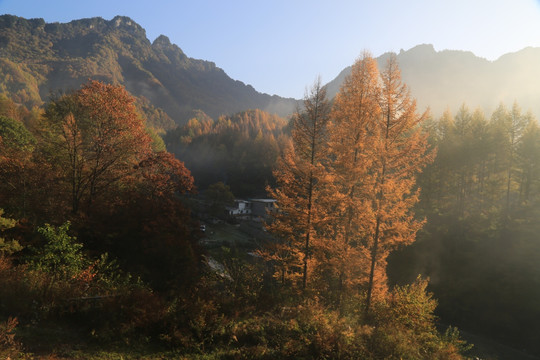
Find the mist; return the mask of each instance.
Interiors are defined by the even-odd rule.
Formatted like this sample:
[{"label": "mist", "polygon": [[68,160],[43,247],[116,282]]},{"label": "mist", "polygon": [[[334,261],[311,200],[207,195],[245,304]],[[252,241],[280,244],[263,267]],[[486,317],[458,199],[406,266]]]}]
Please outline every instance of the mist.
[{"label": "mist", "polygon": [[[439,117],[447,110],[455,111],[464,103],[468,104],[474,108],[479,108],[486,114],[490,114],[502,103],[510,107],[516,100],[525,112],[530,111],[540,119],[539,85],[537,80],[540,76],[540,69],[537,65],[540,61],[540,48],[529,47],[517,52],[505,54],[493,62],[477,56],[470,52],[453,50],[436,51],[432,45],[419,45],[406,51],[401,50],[397,55],[404,82],[408,85],[412,95],[417,99],[418,110],[424,111],[429,108],[434,117]],[[331,98],[337,93],[341,84],[350,71],[350,66],[328,84],[328,93]],[[383,68],[390,54],[386,53],[377,58],[379,68]]]}]

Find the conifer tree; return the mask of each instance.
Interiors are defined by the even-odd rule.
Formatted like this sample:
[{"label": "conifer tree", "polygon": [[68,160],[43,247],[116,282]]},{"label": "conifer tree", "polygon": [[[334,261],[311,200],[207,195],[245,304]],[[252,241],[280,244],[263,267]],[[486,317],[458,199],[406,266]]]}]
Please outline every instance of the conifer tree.
[{"label": "conifer tree", "polygon": [[419,191],[415,189],[415,177],[427,163],[433,159],[433,154],[428,152],[427,135],[423,133],[420,123],[426,116],[417,114],[415,101],[411,99],[407,88],[402,82],[395,57],[390,58],[383,73],[379,74],[376,62],[368,53],[353,65],[351,74],[342,87],[335,101],[330,129],[330,160],[327,191],[334,194],[331,198],[334,204],[330,207],[335,217],[331,222],[335,225],[333,253],[332,258],[340,289],[340,299],[344,294],[344,290],[366,290],[366,314],[374,297],[382,297],[387,292],[386,277],[386,259],[390,252],[398,247],[412,242],[423,221],[414,220],[412,208],[418,200]]},{"label": "conifer tree", "polygon": [[530,122],[524,132],[517,154],[519,166],[519,183],[520,203],[526,203],[538,193],[538,185],[540,170],[540,128],[536,120]]},{"label": "conifer tree", "polygon": [[326,159],[327,125],[329,120],[330,106],[326,96],[326,91],[317,79],[309,94],[305,97],[303,110],[297,112],[293,117],[292,141],[278,162],[277,168],[274,172],[277,184],[275,189],[269,188],[269,194],[277,200],[280,211],[275,214],[273,222],[267,226],[274,233],[279,235],[283,243],[277,244],[273,250],[267,249],[264,256],[277,260],[281,265],[281,273],[283,280],[287,272],[293,278],[301,277],[302,288],[306,289],[308,278],[310,258],[316,241],[322,241],[317,236],[317,225],[326,214],[319,199],[322,182],[321,176],[324,172],[322,162]]},{"label": "conifer tree", "polygon": [[344,295],[349,291],[362,285],[366,285],[367,258],[361,244],[366,239],[362,225],[368,220],[371,209],[367,194],[374,180],[371,170],[374,154],[373,141],[379,136],[375,120],[380,117],[380,108],[377,102],[380,92],[377,63],[370,54],[366,53],[353,65],[350,75],[345,81],[336,97],[332,113],[332,122],[329,129],[330,137],[330,155],[331,163],[328,169],[328,198],[332,201],[328,207],[331,212],[329,231],[333,240],[329,258],[333,272],[337,278],[338,302],[342,301]]},{"label": "conifer tree", "polygon": [[419,189],[415,189],[416,174],[422,170],[425,165],[433,160],[434,154],[428,151],[427,134],[423,133],[419,125],[426,115],[417,115],[415,101],[411,99],[408,88],[401,81],[401,76],[395,56],[391,56],[381,76],[382,81],[381,92],[379,99],[380,117],[374,117],[374,127],[379,129],[373,132],[378,135],[372,145],[375,150],[370,172],[373,176],[372,189],[367,189],[371,204],[370,219],[362,223],[366,236],[365,243],[369,249],[370,265],[366,301],[366,313],[368,313],[374,292],[377,288],[384,290],[386,284],[376,284],[375,279],[382,281],[385,277],[386,258],[390,252],[399,246],[410,244],[414,241],[416,233],[424,222],[415,220],[412,208],[418,200]]},{"label": "conifer tree", "polygon": [[506,121],[508,136],[508,154],[507,173],[506,196],[506,212],[509,213],[511,207],[510,196],[513,182],[515,182],[515,169],[517,161],[516,161],[518,149],[521,143],[522,138],[527,126],[531,121],[532,116],[529,114],[522,114],[519,105],[515,102],[510,113],[508,115]]}]

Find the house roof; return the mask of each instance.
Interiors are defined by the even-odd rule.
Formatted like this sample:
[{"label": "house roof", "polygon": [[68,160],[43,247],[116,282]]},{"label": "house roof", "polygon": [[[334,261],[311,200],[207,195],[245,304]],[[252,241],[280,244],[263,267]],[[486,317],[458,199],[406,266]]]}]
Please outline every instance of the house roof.
[{"label": "house roof", "polygon": [[254,202],[258,202],[269,203],[277,202],[277,200],[275,199],[250,199],[250,201]]}]

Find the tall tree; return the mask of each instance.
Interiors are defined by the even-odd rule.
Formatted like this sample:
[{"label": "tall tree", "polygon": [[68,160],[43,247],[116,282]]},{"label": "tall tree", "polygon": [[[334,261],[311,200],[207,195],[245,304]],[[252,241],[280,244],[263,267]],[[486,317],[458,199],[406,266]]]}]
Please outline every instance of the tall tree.
[{"label": "tall tree", "polygon": [[379,100],[380,116],[373,118],[377,136],[372,145],[375,150],[370,170],[374,180],[369,191],[371,208],[369,219],[361,224],[366,235],[364,242],[369,250],[370,264],[366,300],[366,314],[369,310],[375,285],[376,271],[385,272],[386,259],[390,251],[399,246],[410,244],[414,241],[416,233],[424,222],[415,220],[412,208],[418,201],[419,189],[415,189],[416,176],[426,164],[433,160],[434,154],[428,151],[427,136],[419,126],[426,114],[418,115],[416,111],[416,102],[411,99],[408,88],[402,83],[396,57],[391,55],[381,76],[382,84]]},{"label": "tall tree", "polygon": [[380,95],[379,76],[376,60],[369,54],[365,53],[353,66],[350,75],[345,81],[336,97],[332,113],[332,123],[329,129],[330,135],[330,152],[331,164],[329,168],[330,181],[327,191],[332,194],[331,217],[330,217],[333,242],[331,260],[333,269],[337,277],[338,299],[340,303],[346,290],[366,284],[367,262],[361,246],[365,236],[362,224],[368,221],[371,205],[368,201],[367,192],[374,180],[371,169],[374,158],[374,140],[378,138],[380,129],[376,125],[375,119],[379,119],[381,110],[377,103]]},{"label": "tall tree", "polygon": [[517,150],[518,165],[519,173],[519,183],[520,203],[525,203],[530,201],[538,192],[538,184],[540,172],[540,128],[536,120],[529,123],[523,134],[520,145]]},{"label": "tall tree", "polygon": [[517,102],[514,102],[511,112],[510,112],[506,122],[508,134],[509,145],[508,152],[507,176],[506,199],[506,212],[510,212],[510,196],[512,184],[514,180],[517,154],[524,133],[528,125],[531,121],[532,116],[521,113],[521,110]]},{"label": "tall tree", "polygon": [[308,278],[308,268],[314,240],[317,236],[317,226],[325,212],[319,199],[322,182],[321,176],[324,172],[322,162],[326,159],[327,147],[327,125],[329,120],[330,106],[326,96],[326,91],[317,79],[304,101],[304,109],[295,113],[293,117],[292,142],[278,162],[277,168],[274,172],[277,184],[275,189],[269,188],[269,194],[278,201],[280,212],[276,213],[274,222],[269,225],[270,230],[284,237],[285,242],[278,252],[286,258],[281,260],[291,264],[281,268],[282,272],[296,268],[301,269],[302,288],[306,289]]},{"label": "tall tree", "polygon": [[133,98],[123,87],[105,84],[95,81],[90,81],[77,91],[54,100],[47,107],[45,117],[49,132],[47,139],[49,156],[53,157],[64,174],[63,180],[70,187],[72,212],[77,213],[84,197],[90,205],[100,192],[123,177],[151,152],[151,140],[144,128],[144,122],[137,113]]}]

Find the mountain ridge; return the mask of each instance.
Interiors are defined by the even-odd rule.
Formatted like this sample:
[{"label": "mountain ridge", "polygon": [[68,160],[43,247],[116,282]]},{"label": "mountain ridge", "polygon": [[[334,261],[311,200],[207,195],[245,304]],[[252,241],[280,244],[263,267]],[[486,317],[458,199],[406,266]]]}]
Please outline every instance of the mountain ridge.
[{"label": "mountain ridge", "polygon": [[[464,104],[473,108],[481,108],[488,117],[501,103],[510,108],[515,100],[526,111],[530,111],[540,120],[540,85],[533,80],[540,78],[540,48],[528,47],[515,52],[504,54],[492,61],[478,56],[469,51],[455,50],[444,50],[438,51],[430,44],[423,44],[395,53],[401,70],[403,82],[407,84],[412,94],[417,100],[419,111],[429,108],[433,116],[440,116],[446,109],[455,112]],[[339,75],[327,84],[328,94],[331,98],[337,93],[342,82],[351,70],[350,66],[341,71]],[[387,52],[376,58],[379,68],[382,69],[391,52]]]},{"label": "mountain ridge", "polygon": [[[90,78],[123,85],[134,95],[145,100],[157,109],[161,109],[179,125],[185,124],[193,115],[194,111],[201,110],[213,118],[255,108],[287,118],[300,102],[295,99],[259,93],[250,85],[231,78],[213,62],[191,58],[164,34],[151,41],[147,38],[145,29],[128,17],[117,16],[110,20],[97,17],[73,20],[67,23],[47,23],[42,19],[27,19],[11,15],[0,15],[0,76],[0,93],[5,93],[16,102],[30,106],[40,106],[47,101],[51,92],[75,89]],[[515,100],[525,111],[529,110],[540,119],[540,86],[533,81],[540,76],[540,48],[530,47],[502,55],[493,61],[480,57],[469,51],[455,50],[436,51],[432,44],[421,44],[396,54],[403,80],[409,87],[418,104],[419,111],[429,108],[434,116],[439,116],[446,110],[457,111],[462,104],[483,110],[488,117],[501,102],[508,108]],[[344,79],[351,69],[347,67],[327,85],[329,98],[334,97]],[[382,69],[386,60],[391,53],[387,52],[376,58]]]},{"label": "mountain ridge", "polygon": [[0,74],[4,74],[4,81],[0,81],[0,91],[9,94],[16,102],[31,106],[40,106],[52,91],[77,88],[90,78],[123,85],[134,95],[146,97],[155,106],[162,109],[179,124],[185,123],[194,110],[202,110],[214,119],[223,114],[231,114],[248,109],[257,108],[283,116],[290,114],[296,106],[296,100],[257,92],[252,86],[231,78],[213,62],[190,58],[164,35],[160,35],[152,42],[147,38],[145,29],[128,17],[117,16],[110,20],[97,17],[76,20],[66,23],[47,23],[42,19],[26,19],[11,15],[1,15],[0,20]]}]

